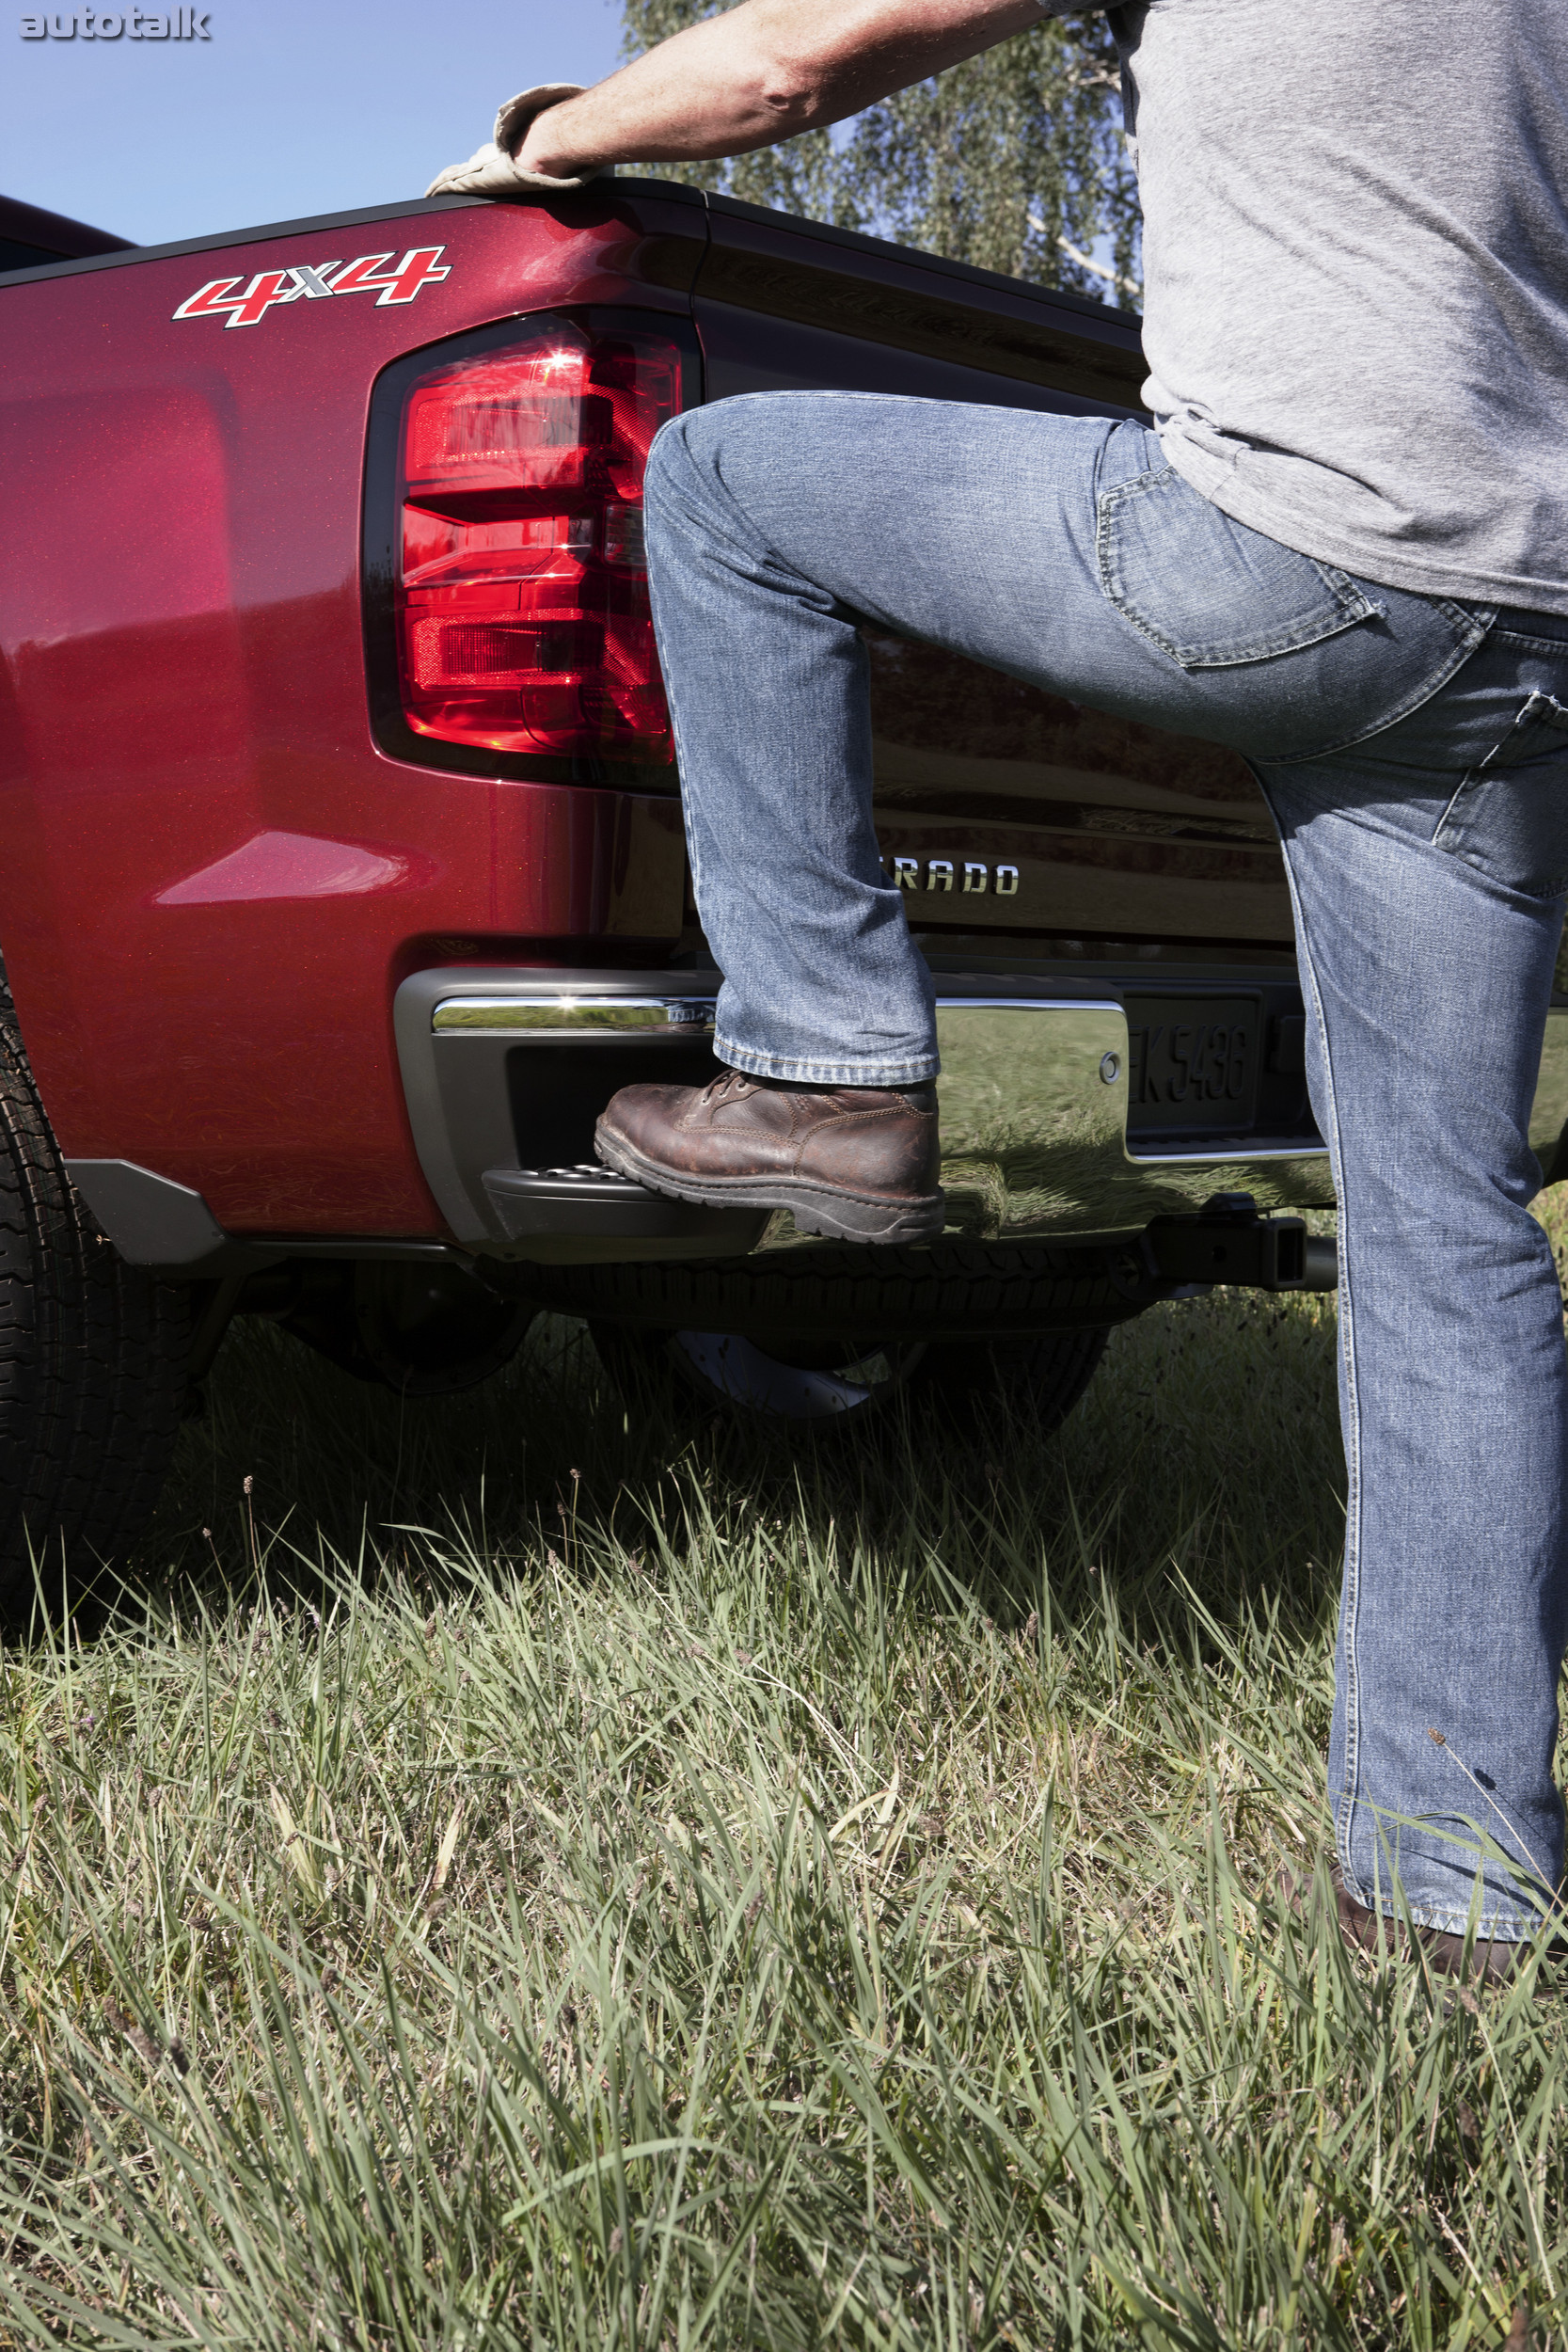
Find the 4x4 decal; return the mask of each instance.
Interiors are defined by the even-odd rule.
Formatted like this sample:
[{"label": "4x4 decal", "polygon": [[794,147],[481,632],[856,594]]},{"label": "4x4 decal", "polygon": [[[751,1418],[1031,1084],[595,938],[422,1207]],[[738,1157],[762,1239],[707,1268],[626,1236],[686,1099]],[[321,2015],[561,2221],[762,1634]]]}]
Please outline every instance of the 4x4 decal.
[{"label": "4x4 decal", "polygon": [[439,265],[445,246],[407,250],[391,269],[393,255],[389,251],[362,256],[345,263],[340,261],[266,270],[254,275],[246,286],[238,276],[210,280],[183,302],[172,315],[176,321],[223,315],[228,327],[252,326],[260,323],[273,306],[361,293],[374,293],[377,307],[412,302],[425,284],[449,278],[451,265]]}]

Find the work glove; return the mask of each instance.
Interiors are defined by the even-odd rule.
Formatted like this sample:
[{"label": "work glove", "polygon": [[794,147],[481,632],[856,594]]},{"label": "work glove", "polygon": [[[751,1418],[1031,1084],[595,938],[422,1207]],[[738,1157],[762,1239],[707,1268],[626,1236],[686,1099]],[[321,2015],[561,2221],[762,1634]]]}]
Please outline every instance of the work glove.
[{"label": "work glove", "polygon": [[497,114],[493,140],[478,150],[467,162],[445,168],[423,192],[428,197],[450,193],[499,198],[536,191],[550,192],[582,187],[591,179],[612,174],[613,166],[602,167],[577,176],[560,178],[521,168],[514,159],[536,116],[549,106],[582,92],[583,85],[549,84],[531,87],[505,103]]}]

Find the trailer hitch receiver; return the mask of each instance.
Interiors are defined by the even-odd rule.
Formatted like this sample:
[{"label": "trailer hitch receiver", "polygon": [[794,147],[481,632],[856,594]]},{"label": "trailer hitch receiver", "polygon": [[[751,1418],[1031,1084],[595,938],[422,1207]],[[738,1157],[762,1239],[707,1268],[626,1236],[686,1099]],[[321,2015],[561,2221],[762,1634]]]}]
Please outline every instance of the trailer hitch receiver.
[{"label": "trailer hitch receiver", "polygon": [[1157,1217],[1147,1229],[1146,1242],[1160,1280],[1180,1285],[1222,1283],[1278,1292],[1333,1289],[1338,1279],[1337,1248],[1333,1239],[1309,1235],[1301,1216],[1262,1218],[1251,1194],[1223,1192],[1212,1197],[1196,1216]]}]

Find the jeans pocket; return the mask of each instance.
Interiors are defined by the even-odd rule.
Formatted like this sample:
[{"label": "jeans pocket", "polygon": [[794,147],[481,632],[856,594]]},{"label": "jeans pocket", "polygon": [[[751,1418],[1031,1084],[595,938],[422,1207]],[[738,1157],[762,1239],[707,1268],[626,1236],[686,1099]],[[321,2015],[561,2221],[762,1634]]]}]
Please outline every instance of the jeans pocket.
[{"label": "jeans pocket", "polygon": [[1530,691],[1509,731],[1485,759],[1465,776],[1438,823],[1433,845],[1454,854],[1501,886],[1536,898],[1556,898],[1568,888],[1568,708],[1547,692]]},{"label": "jeans pocket", "polygon": [[1349,576],[1232,520],[1165,465],[1099,493],[1097,548],[1101,590],[1121,615],[1186,670],[1222,668],[1262,660],[1319,643],[1385,612]]}]

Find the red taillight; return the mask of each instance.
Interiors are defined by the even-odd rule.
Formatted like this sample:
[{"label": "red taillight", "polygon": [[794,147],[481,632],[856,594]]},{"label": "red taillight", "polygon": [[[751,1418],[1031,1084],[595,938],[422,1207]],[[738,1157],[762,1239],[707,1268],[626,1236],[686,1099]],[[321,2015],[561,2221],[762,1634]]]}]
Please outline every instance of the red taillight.
[{"label": "red taillight", "polygon": [[642,548],[642,471],[655,432],[679,407],[679,355],[674,343],[652,332],[590,336],[562,322],[499,352],[440,366],[416,382],[404,398],[399,485],[400,553],[396,603],[403,707],[409,726],[424,736],[506,752],[590,754],[659,763],[673,758],[669,721],[655,646]]}]

